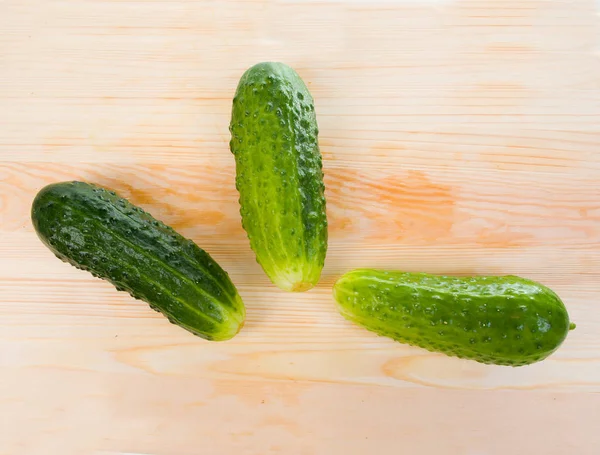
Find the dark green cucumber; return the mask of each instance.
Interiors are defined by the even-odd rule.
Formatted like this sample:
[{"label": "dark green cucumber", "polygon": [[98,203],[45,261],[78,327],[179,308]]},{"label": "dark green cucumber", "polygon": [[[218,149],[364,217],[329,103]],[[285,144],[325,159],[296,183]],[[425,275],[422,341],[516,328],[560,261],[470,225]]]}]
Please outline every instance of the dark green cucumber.
[{"label": "dark green cucumber", "polygon": [[109,190],[84,182],[62,182],[47,186],[38,193],[32,205],[31,218],[38,236],[60,259],[110,282],[120,291],[127,291],[134,297],[148,303],[153,309],[162,313],[172,322],[201,337],[210,340],[228,340],[238,333],[245,319],[245,309],[236,289],[226,272],[202,249],[141,209]]},{"label": "dark green cucumber", "polygon": [[239,192],[242,223],[258,262],[274,284],[286,291],[304,291],[313,287],[319,280],[327,249],[327,230],[322,163],[318,142],[318,130],[313,100],[304,82],[292,68],[281,63],[260,63],[247,70],[241,78],[234,98],[230,128],[231,136],[230,148],[236,159],[236,186]]},{"label": "dark green cucumber", "polygon": [[378,334],[390,337],[398,341],[454,356],[491,364],[519,366],[537,362],[547,357],[557,349],[575,325],[570,323],[567,311],[562,301],[552,290],[536,282],[514,276],[490,277],[450,277],[416,273],[359,269],[345,274],[334,285],[334,295],[342,316]]}]

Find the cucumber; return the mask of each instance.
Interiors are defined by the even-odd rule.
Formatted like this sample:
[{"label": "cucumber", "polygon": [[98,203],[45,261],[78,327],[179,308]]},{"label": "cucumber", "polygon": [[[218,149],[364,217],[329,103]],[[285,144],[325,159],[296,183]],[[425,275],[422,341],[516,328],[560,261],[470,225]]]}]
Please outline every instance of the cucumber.
[{"label": "cucumber", "polygon": [[111,191],[92,184],[74,181],[51,184],[43,188],[34,199],[31,212],[33,225],[39,237],[60,259],[110,282],[120,291],[127,291],[135,298],[145,301],[155,310],[161,312],[173,323],[207,340],[228,340],[238,333],[245,320],[245,307],[234,285],[225,271],[202,249],[141,209]]},{"label": "cucumber", "polygon": [[567,311],[562,301],[552,290],[536,282],[514,276],[492,277],[452,277],[367,269],[358,269],[344,275],[334,284],[334,295],[341,313],[344,317],[374,332],[401,342],[427,349],[488,364],[519,366],[537,362],[547,357],[557,349],[575,325],[570,323]]},{"label": "cucumber", "polygon": [[231,135],[230,148],[236,160],[236,186],[238,190],[242,223],[258,262],[272,282],[281,289],[288,291],[304,291],[313,287],[319,280],[324,263],[327,247],[327,224],[322,165],[318,142],[318,129],[313,100],[305,84],[293,69],[283,63],[260,63],[247,70],[241,78],[234,98],[230,128]]}]

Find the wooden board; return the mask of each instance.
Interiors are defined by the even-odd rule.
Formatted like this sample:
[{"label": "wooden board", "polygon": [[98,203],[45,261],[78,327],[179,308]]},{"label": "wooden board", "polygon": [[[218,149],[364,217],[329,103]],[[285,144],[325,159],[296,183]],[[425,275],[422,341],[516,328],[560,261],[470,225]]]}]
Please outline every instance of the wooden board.
[{"label": "wooden board", "polygon": [[[283,454],[588,455],[600,453],[600,52],[598,4],[592,1],[528,0],[331,1],[3,0],[0,11],[0,455],[46,454],[251,455]],[[107,284],[56,260],[34,235],[28,214],[33,196],[44,184],[80,178],[115,188],[204,247],[229,271],[248,307],[248,321],[242,333],[229,343],[213,344],[199,340]],[[228,130],[231,100],[238,78],[247,67],[262,60],[283,60],[297,69],[314,94],[320,124],[330,223],[330,250],[321,284],[309,293],[289,295],[272,287],[256,263],[240,224]],[[520,274],[552,286],[563,298],[578,327],[550,360],[518,369],[479,365],[397,344],[345,322],[334,310],[330,289],[337,276],[358,265],[453,274]]]}]

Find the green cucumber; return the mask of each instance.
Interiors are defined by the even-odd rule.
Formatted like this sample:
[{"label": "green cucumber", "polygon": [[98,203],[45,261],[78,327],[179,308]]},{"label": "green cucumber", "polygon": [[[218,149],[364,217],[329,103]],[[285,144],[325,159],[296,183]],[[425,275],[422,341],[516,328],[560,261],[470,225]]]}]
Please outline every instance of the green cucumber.
[{"label": "green cucumber", "polygon": [[327,225],[322,165],[318,142],[318,130],[313,100],[305,84],[293,69],[283,63],[260,63],[247,70],[241,78],[234,98],[230,127],[231,135],[230,148],[236,159],[236,186],[238,190],[242,223],[258,262],[272,282],[284,291],[304,291],[313,287],[319,280],[324,263],[327,247]]},{"label": "green cucumber", "polygon": [[162,313],[173,323],[205,339],[218,341],[232,338],[242,327],[245,317],[244,305],[228,274],[202,249],[141,209],[111,191],[92,184],[80,182],[62,182],[46,186],[35,196],[31,212],[33,225],[39,237],[60,259],[110,282],[119,290],[129,292],[133,297],[147,302],[153,309]]},{"label": "green cucumber", "polygon": [[341,313],[344,317],[374,332],[401,342],[427,349],[488,364],[519,366],[537,362],[547,357],[558,348],[575,325],[570,323],[568,313],[561,299],[550,289],[536,282],[515,276],[489,277],[452,277],[367,269],[358,269],[343,275],[334,285],[334,295]]}]

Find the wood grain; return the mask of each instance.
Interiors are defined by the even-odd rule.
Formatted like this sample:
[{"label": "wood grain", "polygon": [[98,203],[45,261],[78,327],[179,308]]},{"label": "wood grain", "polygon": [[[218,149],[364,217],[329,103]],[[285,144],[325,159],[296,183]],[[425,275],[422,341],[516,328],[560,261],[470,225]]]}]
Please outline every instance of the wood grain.
[{"label": "wood grain", "polygon": [[[0,455],[99,454],[193,455],[198,454],[322,454],[411,453],[444,455],[597,454],[600,446],[600,311],[600,77],[598,4],[590,1],[533,0],[323,1],[6,0],[0,3],[0,432]],[[248,323],[232,342],[212,344],[195,338],[107,284],[58,261],[37,239],[28,218],[32,198],[45,183],[80,178],[112,187],[197,242],[229,271],[248,307]],[[239,221],[233,158],[228,150],[230,104],[239,77],[247,67],[261,60],[284,60],[298,70],[314,94],[321,134],[330,227],[330,248],[321,284],[309,293],[289,295],[272,287],[255,261]],[[349,324],[335,312],[330,289],[338,275],[361,265],[454,274],[519,274],[548,284],[562,296],[577,327],[557,353],[545,362],[517,369],[479,365],[401,345]]]}]

